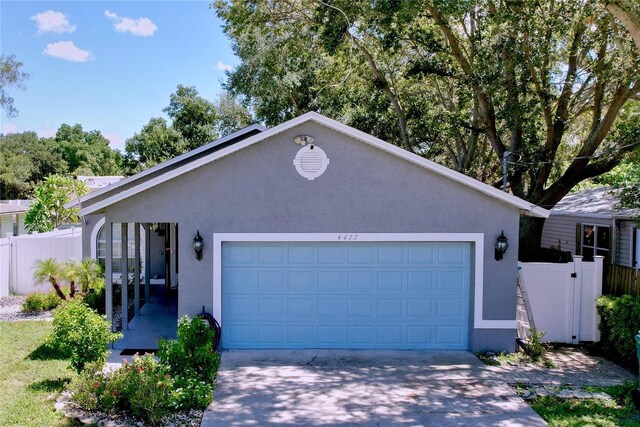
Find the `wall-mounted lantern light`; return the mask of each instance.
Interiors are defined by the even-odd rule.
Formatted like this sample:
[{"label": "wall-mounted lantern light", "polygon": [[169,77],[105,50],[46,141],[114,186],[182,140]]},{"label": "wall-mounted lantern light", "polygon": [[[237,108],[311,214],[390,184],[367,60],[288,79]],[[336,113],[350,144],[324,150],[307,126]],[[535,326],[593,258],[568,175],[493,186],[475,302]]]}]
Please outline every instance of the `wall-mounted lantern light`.
[{"label": "wall-mounted lantern light", "polygon": [[499,261],[503,259],[503,254],[507,251],[508,247],[508,240],[506,236],[504,235],[504,231],[502,231],[500,236],[496,239],[495,246],[495,260]]},{"label": "wall-mounted lantern light", "polygon": [[196,259],[198,260],[202,260],[203,256],[203,248],[204,246],[203,239],[200,235],[198,230],[196,235],[193,240],[193,247],[196,254]]}]

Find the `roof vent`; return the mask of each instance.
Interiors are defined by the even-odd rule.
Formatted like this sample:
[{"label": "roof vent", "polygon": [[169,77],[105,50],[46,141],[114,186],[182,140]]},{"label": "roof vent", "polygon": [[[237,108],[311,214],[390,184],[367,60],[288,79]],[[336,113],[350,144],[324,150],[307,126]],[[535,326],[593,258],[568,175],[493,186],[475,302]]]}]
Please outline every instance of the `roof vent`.
[{"label": "roof vent", "polygon": [[293,163],[298,173],[309,180],[313,180],[319,177],[325,172],[330,161],[325,152],[320,148],[312,144],[311,145],[305,146],[298,151]]}]

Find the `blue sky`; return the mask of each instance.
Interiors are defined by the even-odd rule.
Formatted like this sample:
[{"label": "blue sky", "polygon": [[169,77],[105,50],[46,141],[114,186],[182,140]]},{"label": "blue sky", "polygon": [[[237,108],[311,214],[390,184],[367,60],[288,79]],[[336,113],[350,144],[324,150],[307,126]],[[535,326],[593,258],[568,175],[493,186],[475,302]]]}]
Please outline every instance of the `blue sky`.
[{"label": "blue sky", "polygon": [[99,129],[111,142],[112,147],[124,150],[124,141],[142,128],[151,117],[164,116],[163,110],[179,83],[196,87],[202,97],[213,100],[221,91],[225,68],[237,64],[228,40],[222,32],[221,23],[209,7],[210,1],[53,1],[45,2],[0,0],[0,53],[15,56],[30,75],[26,83],[26,91],[10,89],[20,114],[15,118],[7,118],[3,112],[0,121],[3,133],[34,131],[43,136],[52,136],[60,125],[80,123],[85,130]]}]

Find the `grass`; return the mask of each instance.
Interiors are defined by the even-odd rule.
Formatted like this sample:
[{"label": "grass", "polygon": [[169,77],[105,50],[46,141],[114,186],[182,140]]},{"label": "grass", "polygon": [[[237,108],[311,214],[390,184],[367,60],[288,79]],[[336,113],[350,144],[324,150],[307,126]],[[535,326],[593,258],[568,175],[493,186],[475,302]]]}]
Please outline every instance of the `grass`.
[{"label": "grass", "polygon": [[539,414],[553,427],[574,427],[583,426],[606,427],[628,427],[640,425],[640,412],[634,408],[631,395],[637,384],[630,383],[624,385],[608,387],[591,387],[586,391],[597,392],[603,392],[608,394],[615,400],[591,399],[564,399],[553,396],[536,397],[529,402],[533,409]]},{"label": "grass", "polygon": [[55,401],[73,374],[68,368],[69,362],[43,343],[52,330],[51,322],[41,321],[21,321],[19,322],[0,322],[0,426],[68,426],[73,425],[53,408]]},{"label": "grass", "polygon": [[523,352],[517,352],[513,353],[495,353],[491,355],[487,355],[486,353],[477,354],[477,357],[485,364],[489,366],[505,366],[509,365],[514,366],[520,366],[535,365],[547,368],[554,368],[555,366],[551,360],[550,360],[544,355],[537,362]]}]

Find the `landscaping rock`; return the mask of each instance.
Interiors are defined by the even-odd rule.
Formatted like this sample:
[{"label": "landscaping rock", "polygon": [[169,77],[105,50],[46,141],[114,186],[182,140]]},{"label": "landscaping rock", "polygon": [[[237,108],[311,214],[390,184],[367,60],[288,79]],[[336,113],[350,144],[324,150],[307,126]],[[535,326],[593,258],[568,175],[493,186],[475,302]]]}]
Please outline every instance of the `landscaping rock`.
[{"label": "landscaping rock", "polygon": [[10,321],[33,320],[52,320],[52,315],[50,311],[26,312],[22,312],[21,308],[26,296],[7,296],[0,298],[0,321]]}]

